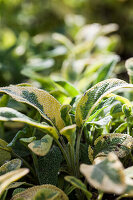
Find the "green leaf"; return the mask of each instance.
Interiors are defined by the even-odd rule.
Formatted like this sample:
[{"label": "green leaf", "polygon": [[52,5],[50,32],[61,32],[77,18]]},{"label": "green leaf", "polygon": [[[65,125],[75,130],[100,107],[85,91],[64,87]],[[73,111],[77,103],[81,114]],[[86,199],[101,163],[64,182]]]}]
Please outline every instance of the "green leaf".
[{"label": "green leaf", "polygon": [[82,183],[82,181],[72,176],[67,176],[66,175],[65,180],[69,182],[74,186],[79,189],[83,191],[87,198],[88,199],[89,199],[93,196],[92,195],[87,189],[86,185]]},{"label": "green leaf", "polygon": [[72,124],[74,125],[67,126],[61,130],[60,129],[60,134],[65,136],[70,144],[74,146],[76,137],[76,124]]},{"label": "green leaf", "polygon": [[31,199],[33,200],[51,200],[58,199],[59,193],[58,191],[52,190],[48,188],[45,188],[40,190],[34,195],[36,196]]},{"label": "green leaf", "polygon": [[23,86],[15,85],[17,86],[12,85],[8,87],[2,87],[0,88],[0,92],[1,92],[5,93],[9,95],[17,101],[28,104],[32,106],[38,110],[42,116],[43,117],[48,121],[53,124],[59,129],[63,128],[64,126],[63,120],[61,119],[60,112],[61,105],[60,104],[56,99],[47,92],[43,90],[33,87]]},{"label": "green leaf", "polygon": [[3,107],[1,107],[0,110],[0,121],[9,121],[22,122],[38,128],[41,129],[46,133],[50,135],[56,139],[58,139],[58,137],[59,137],[57,132],[55,128],[51,126],[45,125],[44,125],[41,123],[39,123],[34,120],[33,120],[25,115],[11,108]]},{"label": "green leaf", "polygon": [[106,156],[109,154],[107,153],[114,152],[118,157],[122,158],[129,154],[130,150],[133,145],[133,138],[130,136],[126,134],[119,134],[115,133],[117,134],[106,134],[101,136],[96,139],[94,143],[93,154],[93,158],[95,159],[97,157]]},{"label": "green leaf", "polygon": [[0,176],[6,174],[8,172],[19,169],[21,166],[21,160],[19,159],[14,159],[6,163],[0,167]]},{"label": "green leaf", "polygon": [[59,80],[54,82],[57,82],[55,83],[61,86],[67,93],[69,97],[74,97],[80,94],[78,90],[70,83],[64,80]]},{"label": "green leaf", "polygon": [[60,108],[61,116],[61,117],[65,124],[65,126],[68,126],[72,124],[72,120],[70,115],[69,112],[70,112],[72,107],[69,105],[62,105],[61,110]]},{"label": "green leaf", "polygon": [[45,156],[49,151],[52,145],[53,138],[51,136],[47,135],[45,135],[45,136],[40,139],[42,140],[35,140],[28,145],[28,146],[32,152],[34,152],[36,155],[41,156]]},{"label": "green leaf", "polygon": [[0,140],[0,166],[5,163],[5,162],[10,160],[11,158],[11,148],[6,146],[8,145],[8,143],[1,139]]},{"label": "green leaf", "polygon": [[1,176],[0,177],[0,197],[2,194],[9,185],[13,182],[17,180],[26,175],[29,171],[29,169],[24,168],[20,169],[14,170],[5,174]]},{"label": "green leaf", "polygon": [[112,117],[113,116],[108,115],[110,116],[107,116],[97,121],[94,121],[96,120],[89,122],[85,122],[88,124],[93,124],[101,126],[105,126],[106,125],[111,121]]},{"label": "green leaf", "polygon": [[87,121],[91,114],[98,105],[103,98],[114,91],[119,89],[122,88],[133,88],[133,85],[131,84],[129,84],[124,81],[117,79],[109,79],[104,81],[103,81],[97,84],[88,90],[87,90],[78,103],[76,109],[76,123],[78,127],[80,127]]},{"label": "green leaf", "polygon": [[20,140],[20,142],[29,144],[30,143],[34,141],[35,139],[36,141],[36,137],[30,137],[28,138],[22,138],[18,139]]},{"label": "green leaf", "polygon": [[28,189],[22,192],[17,194],[14,196],[13,197],[11,200],[17,200],[19,198],[24,198],[24,200],[33,200],[35,196],[37,193],[37,192],[42,191],[44,191],[41,189],[49,189],[47,190],[43,190],[46,191],[51,190],[51,193],[56,192],[60,193],[59,194],[57,199],[62,200],[68,200],[68,198],[64,192],[60,189],[53,185],[48,184],[48,185],[35,186]]},{"label": "green leaf", "polygon": [[62,161],[62,156],[59,148],[55,146],[53,146],[48,153],[48,154],[43,157],[39,157],[38,162],[38,173],[37,173],[39,180],[40,184],[50,184],[55,185],[57,184],[58,176],[59,169]]},{"label": "green leaf", "polygon": [[122,194],[124,191],[126,186],[125,183],[125,177],[122,164],[114,153],[110,153],[103,161],[97,164],[93,165],[91,165],[81,164],[80,169],[81,173],[85,176],[86,180],[94,187],[97,189],[102,191],[108,193]]}]

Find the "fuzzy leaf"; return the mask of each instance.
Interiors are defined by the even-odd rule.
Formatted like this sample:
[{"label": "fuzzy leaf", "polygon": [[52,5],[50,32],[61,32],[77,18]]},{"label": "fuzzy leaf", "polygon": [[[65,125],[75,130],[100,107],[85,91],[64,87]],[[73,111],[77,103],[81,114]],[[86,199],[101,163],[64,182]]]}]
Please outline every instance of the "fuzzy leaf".
[{"label": "fuzzy leaf", "polygon": [[58,199],[59,193],[58,191],[52,190],[48,188],[44,188],[40,190],[34,195],[36,196],[31,199],[33,200],[53,200]]},{"label": "fuzzy leaf", "polygon": [[5,174],[1,176],[0,177],[0,195],[2,195],[2,194],[9,185],[13,182],[17,180],[26,175],[29,171],[29,169],[24,168],[20,169],[14,170]]},{"label": "fuzzy leaf", "polygon": [[[103,156],[107,156],[108,153],[113,152],[119,157],[122,158],[129,154],[129,152],[131,148],[133,145],[133,138],[130,136],[126,134],[105,134],[107,135],[103,135],[97,138],[94,143],[93,156],[94,160],[97,157]],[[90,158],[91,160],[91,157]]]},{"label": "fuzzy leaf", "polygon": [[21,160],[19,159],[14,159],[6,163],[0,167],[0,176],[7,173],[8,172],[19,169],[21,166]]},{"label": "fuzzy leaf", "polygon": [[11,148],[6,146],[8,145],[8,143],[1,139],[0,140],[0,166],[5,163],[5,162],[10,160],[11,158],[11,154],[10,151],[11,153]]},{"label": "fuzzy leaf", "polygon": [[45,156],[49,151],[52,145],[53,138],[51,136],[47,135],[46,135],[42,138],[40,139],[42,140],[35,140],[28,145],[28,146],[32,152],[34,152],[36,155],[41,156]]},{"label": "fuzzy leaf", "polygon": [[5,93],[9,95],[17,101],[28,104],[32,106],[38,110],[42,116],[43,117],[51,123],[52,123],[59,129],[63,128],[64,126],[64,124],[61,118],[60,113],[60,108],[61,106],[59,102],[52,96],[47,92],[43,90],[33,87],[23,86],[15,85],[17,86],[12,85],[8,87],[2,87],[0,88],[0,92],[1,92]]},{"label": "fuzzy leaf", "polygon": [[59,192],[58,198],[55,200],[68,200],[68,198],[64,192],[60,189],[55,186],[49,184],[47,185],[35,186],[26,190],[23,192],[19,193],[14,196],[13,197],[11,200],[17,200],[19,198],[23,198],[25,200],[34,200],[31,198],[35,198],[34,197],[38,191],[44,189],[48,189],[52,191],[50,192]]},{"label": "fuzzy leaf", "polygon": [[57,184],[58,176],[59,169],[62,161],[62,156],[59,148],[55,146],[53,146],[48,153],[48,154],[43,157],[39,157],[38,162],[38,177],[40,184],[50,184],[55,185]]},{"label": "fuzzy leaf", "polygon": [[109,79],[101,82],[97,84],[85,92],[85,93],[80,100],[77,105],[76,112],[76,123],[78,127],[81,127],[84,123],[89,118],[91,114],[102,99],[109,94],[118,89],[123,88],[133,88],[133,85],[131,84],[126,83],[126,82],[119,79],[115,79]]},{"label": "fuzzy leaf", "polygon": [[133,178],[133,166],[129,167],[124,170],[124,172],[126,176],[126,177],[131,178]]},{"label": "fuzzy leaf", "polygon": [[108,115],[110,116],[107,116],[97,121],[93,121],[86,123],[89,124],[93,124],[101,126],[105,126],[106,125],[111,121],[112,117],[113,116]]},{"label": "fuzzy leaf", "polygon": [[125,177],[122,164],[114,153],[112,153],[108,154],[108,157],[101,162],[97,164],[93,165],[89,165],[83,164],[80,166],[80,170],[90,184],[97,189],[101,190],[104,192],[110,193],[121,194],[124,192],[126,186],[125,183]]},{"label": "fuzzy leaf", "polygon": [[81,190],[85,193],[86,197],[88,197],[89,200],[92,196],[92,195],[87,189],[86,185],[82,183],[82,181],[72,176],[67,176],[66,175],[65,180],[71,183],[72,185]]},{"label": "fuzzy leaf", "polygon": [[25,115],[11,108],[3,107],[1,107],[0,110],[0,121],[10,121],[21,122],[34,126],[43,130],[44,130],[44,132],[48,134],[57,139],[58,139],[58,135],[56,129],[54,127],[46,125],[44,125],[35,121],[36,120],[33,120]]}]

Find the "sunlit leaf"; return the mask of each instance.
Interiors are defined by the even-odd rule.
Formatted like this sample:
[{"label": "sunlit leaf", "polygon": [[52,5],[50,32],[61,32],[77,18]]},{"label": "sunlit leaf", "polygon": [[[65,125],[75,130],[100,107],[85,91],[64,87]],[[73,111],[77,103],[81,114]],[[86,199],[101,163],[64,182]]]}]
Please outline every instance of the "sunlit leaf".
[{"label": "sunlit leaf", "polygon": [[32,152],[33,151],[36,155],[42,156],[45,156],[49,151],[51,147],[53,139],[51,136],[47,135],[46,135],[42,138],[40,139],[42,140],[35,140],[28,145],[28,146]]},{"label": "sunlit leaf", "polygon": [[87,91],[85,93],[80,100],[77,105],[76,112],[76,122],[77,126],[81,127],[84,123],[90,116],[92,112],[96,107],[101,100],[106,96],[116,90],[122,88],[133,88],[133,85],[131,84],[129,84],[124,81],[117,79],[110,79],[103,81],[97,84],[91,88]]},{"label": "sunlit leaf", "polygon": [[2,194],[7,187],[13,182],[16,181],[26,175],[29,171],[28,169],[24,168],[20,169],[14,170],[5,174],[1,176],[0,177],[0,195],[2,195]]},{"label": "sunlit leaf", "polygon": [[129,154],[130,150],[133,145],[133,138],[130,136],[126,134],[121,134],[118,133],[114,134],[109,134],[103,135],[97,138],[94,143],[93,154],[93,159],[97,158],[96,157],[106,156],[109,154],[107,153],[114,152],[118,157],[122,158]]},{"label": "sunlit leaf", "polygon": [[41,189],[49,189],[45,191],[49,191],[48,190],[50,191],[51,189],[51,193],[57,192],[58,194],[59,192],[58,197],[57,199],[64,200],[68,200],[68,198],[64,192],[60,189],[55,186],[49,184],[47,185],[35,186],[26,190],[23,192],[19,193],[14,196],[13,197],[11,200],[17,200],[19,198],[23,198],[25,200],[34,200],[32,199],[37,200],[35,199],[34,198],[37,193],[37,192],[42,191],[44,191]]},{"label": "sunlit leaf", "polygon": [[74,145],[75,144],[76,134],[76,126],[74,123],[73,125],[67,126],[60,131],[60,134],[65,136],[71,145]]},{"label": "sunlit leaf", "polygon": [[8,172],[19,169],[21,166],[21,160],[19,159],[14,159],[6,163],[0,167],[0,176],[7,173]]},{"label": "sunlit leaf", "polygon": [[39,123],[34,120],[33,120],[25,115],[11,108],[3,107],[1,107],[0,110],[0,121],[8,121],[21,122],[29,124],[29,125],[34,126],[40,129],[44,130],[44,132],[48,134],[57,139],[59,138],[57,137],[59,137],[55,128],[51,126],[45,125],[44,125],[41,123]]},{"label": "sunlit leaf", "polygon": [[60,129],[64,127],[64,124],[61,118],[60,113],[60,108],[61,106],[59,102],[52,96],[47,92],[43,90],[34,87],[22,86],[14,86],[12,85],[8,87],[2,87],[0,88],[0,92],[1,92],[5,93],[9,95],[17,101],[24,103],[26,103],[36,108],[40,113],[43,117],[51,123],[53,123],[56,127]]},{"label": "sunlit leaf", "polygon": [[126,187],[125,181],[125,177],[122,164],[114,153],[110,153],[107,158],[106,158],[98,164],[92,165],[81,164],[80,169],[81,173],[85,176],[86,180],[94,187],[97,189],[101,190],[104,192],[110,193],[121,194],[123,193]]}]

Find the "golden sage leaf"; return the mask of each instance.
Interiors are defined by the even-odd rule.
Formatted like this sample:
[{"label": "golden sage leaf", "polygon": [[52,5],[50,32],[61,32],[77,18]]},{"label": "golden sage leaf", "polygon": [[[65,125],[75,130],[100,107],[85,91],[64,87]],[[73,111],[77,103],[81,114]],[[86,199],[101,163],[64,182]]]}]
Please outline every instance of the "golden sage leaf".
[{"label": "golden sage leaf", "polygon": [[14,170],[16,170],[20,168],[22,163],[20,159],[14,159],[6,163],[0,167],[0,176]]},{"label": "golden sage leaf", "polygon": [[79,101],[76,108],[76,123],[78,127],[81,127],[89,118],[91,114],[94,110],[96,107],[104,97],[113,92],[121,88],[133,88],[133,85],[119,79],[114,78],[112,79],[108,79],[97,84],[85,92],[85,93]]},{"label": "golden sage leaf", "polygon": [[5,174],[1,176],[0,177],[0,197],[2,194],[5,190],[12,182],[16,181],[26,175],[29,171],[29,169],[25,168],[20,169],[14,170]]},{"label": "golden sage leaf", "polygon": [[46,133],[50,135],[56,139],[58,139],[58,137],[59,137],[57,132],[55,128],[51,126],[45,125],[44,125],[41,123],[39,123],[34,120],[33,120],[25,115],[11,108],[5,107],[0,107],[0,121],[7,121],[22,122],[30,125],[43,130]]},{"label": "golden sage leaf", "polygon": [[[130,136],[126,134],[112,133],[114,134],[106,134],[99,137],[95,140],[94,144],[93,153],[93,159],[98,158],[96,157],[106,156],[109,154],[107,153],[114,152],[118,157],[122,158],[129,154],[130,150],[133,145],[133,138]],[[92,160],[92,155],[90,152],[89,155],[89,159]],[[89,147],[88,151],[91,152]]]},{"label": "golden sage leaf", "polygon": [[124,169],[122,163],[118,160],[117,156],[113,153],[109,153],[107,157],[108,158],[106,158],[97,164],[93,165],[91,165],[81,164],[80,168],[80,172],[84,175],[86,179],[91,185],[97,189],[102,191],[108,193],[122,194],[125,190],[126,186],[125,181]]},{"label": "golden sage leaf", "polygon": [[54,192],[54,191],[57,192],[55,191],[59,192],[59,194],[56,200],[68,200],[68,198],[66,194],[60,189],[53,185],[47,184],[46,185],[36,186],[32,187],[28,189],[23,192],[19,193],[14,196],[13,196],[11,200],[17,200],[19,198],[23,198],[25,200],[32,200],[38,191],[44,189],[48,189]]},{"label": "golden sage leaf", "polygon": [[45,156],[49,151],[52,145],[53,138],[51,136],[47,135],[46,135],[42,138],[40,139],[42,140],[35,140],[28,145],[28,146],[32,152],[34,152],[36,155],[41,156]]},{"label": "golden sage leaf", "polygon": [[57,200],[59,195],[59,192],[57,191],[46,188],[44,188],[40,190],[34,195],[36,196],[31,199],[33,200]]},{"label": "golden sage leaf", "polygon": [[62,129],[64,126],[63,120],[61,119],[60,112],[61,105],[60,104],[54,97],[47,92],[43,90],[33,87],[26,86],[12,85],[8,87],[2,87],[0,88],[0,92],[6,93],[16,100],[16,101],[28,104],[32,106],[38,110],[42,116],[44,118],[51,123],[55,125],[58,129]]},{"label": "golden sage leaf", "polygon": [[0,140],[0,166],[5,163],[5,162],[10,160],[11,158],[11,148],[6,146],[9,144],[5,141],[1,139]]},{"label": "golden sage leaf", "polygon": [[64,127],[61,131],[60,129],[60,134],[65,136],[70,144],[73,145],[75,144],[76,134],[76,124],[74,124],[72,125]]}]

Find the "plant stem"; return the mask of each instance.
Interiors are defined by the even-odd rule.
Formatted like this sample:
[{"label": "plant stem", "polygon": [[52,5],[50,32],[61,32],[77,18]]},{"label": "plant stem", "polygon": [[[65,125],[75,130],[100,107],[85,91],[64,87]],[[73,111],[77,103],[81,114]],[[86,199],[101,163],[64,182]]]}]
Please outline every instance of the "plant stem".
[{"label": "plant stem", "polygon": [[37,176],[38,170],[38,162],[37,157],[32,151],[31,153],[32,157],[35,169],[36,173],[36,177]]},{"label": "plant stem", "polygon": [[101,191],[100,190],[97,200],[102,200],[104,193]]},{"label": "plant stem", "polygon": [[61,143],[60,144],[59,140],[55,140],[55,141],[59,147],[67,163],[67,167],[68,165],[69,170],[71,170],[71,166],[70,159],[69,159],[66,151],[63,147]]},{"label": "plant stem", "polygon": [[83,129],[82,127],[79,131],[77,138],[76,151],[76,176],[78,179],[79,175],[79,154],[80,146],[80,142],[82,133],[82,129]]}]

